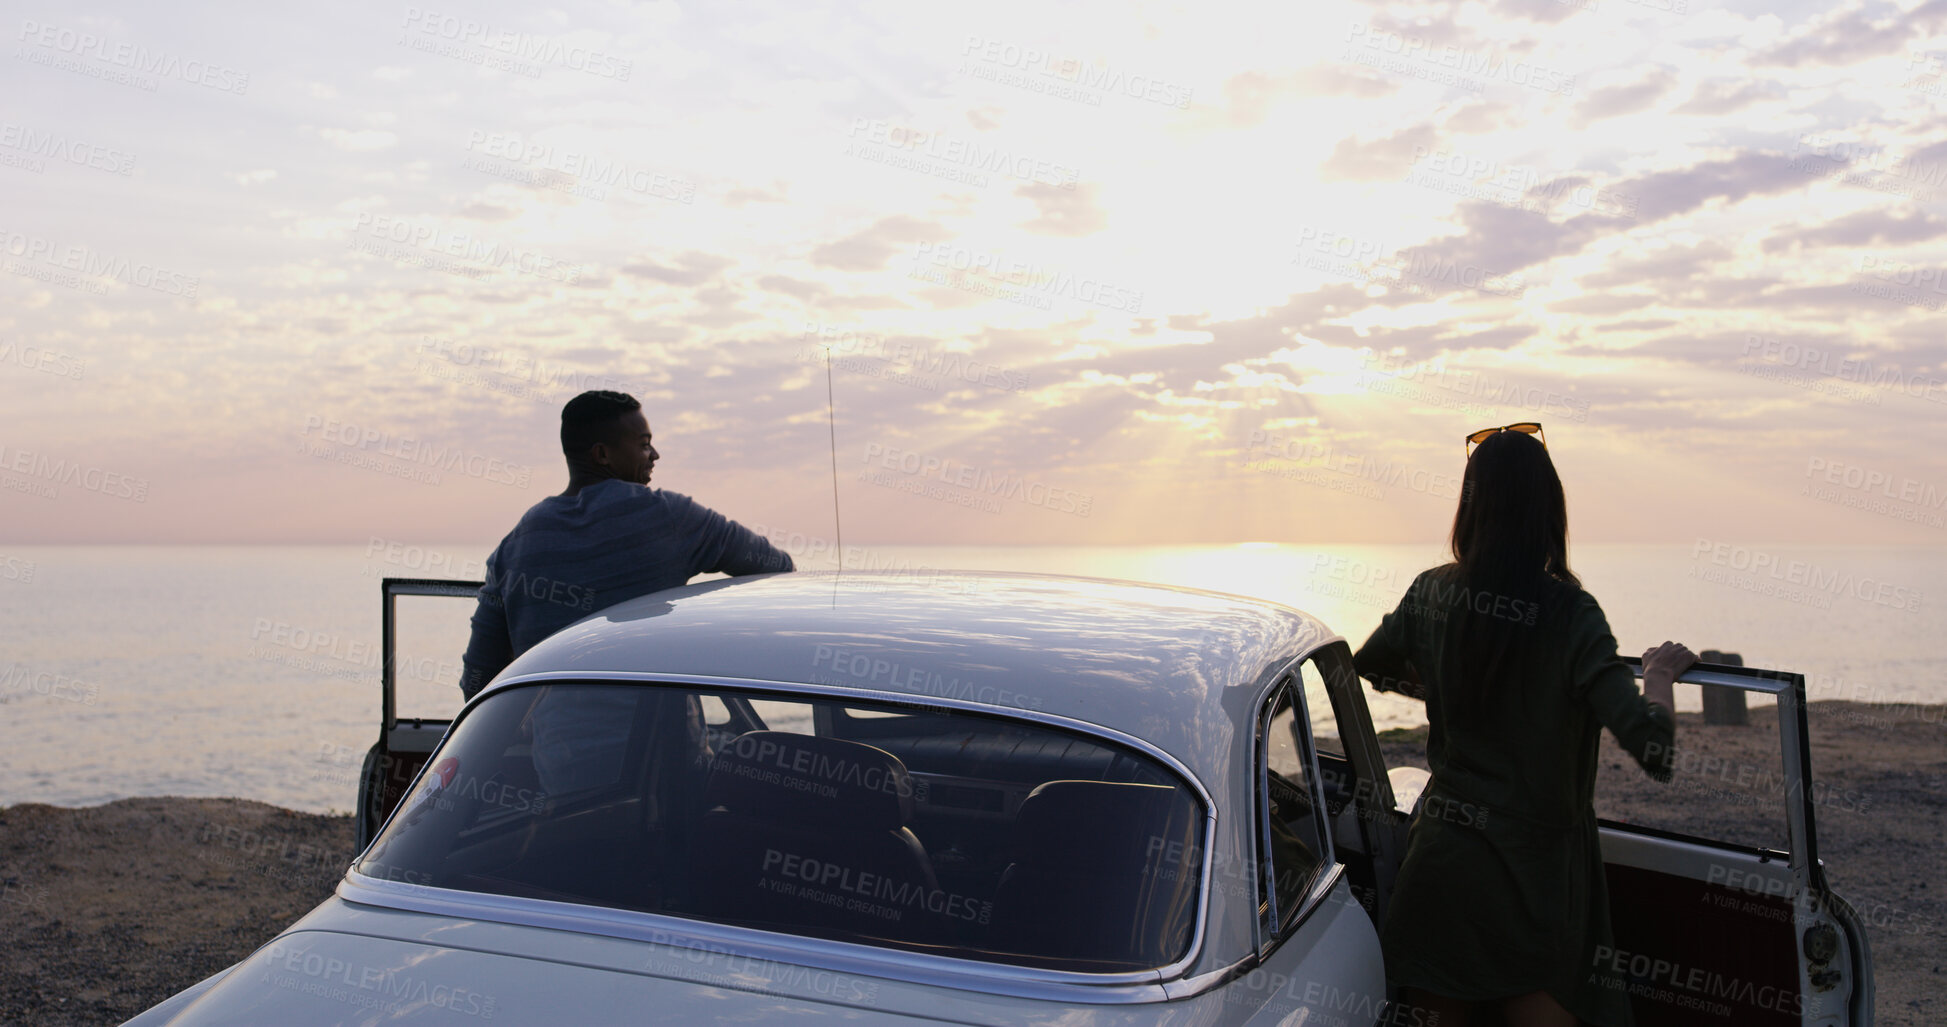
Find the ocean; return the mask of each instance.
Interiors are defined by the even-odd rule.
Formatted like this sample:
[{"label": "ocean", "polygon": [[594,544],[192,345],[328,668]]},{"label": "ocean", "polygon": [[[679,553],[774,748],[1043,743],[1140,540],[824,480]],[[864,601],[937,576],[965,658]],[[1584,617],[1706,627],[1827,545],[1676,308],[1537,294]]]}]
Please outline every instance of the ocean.
[{"label": "ocean", "polygon": [[[132,796],[234,796],[315,812],[351,810],[360,758],[377,735],[381,579],[388,576],[477,579],[490,544],[410,545],[376,541],[346,546],[8,546],[0,555],[0,806],[26,802],[85,806]],[[1668,639],[1742,654],[1747,665],[1803,672],[1811,697],[1909,704],[1947,704],[1947,547],[1718,546],[1695,545],[1582,545],[1572,550],[1571,563],[1603,605],[1625,655]],[[1308,610],[1358,646],[1419,570],[1442,560],[1437,545],[1247,545],[1031,547],[859,546],[847,548],[846,567],[924,574],[961,569],[1019,570],[1162,582],[1266,598]],[[401,715],[448,716],[460,705],[456,681],[471,601],[419,598],[401,604]],[[1422,707],[1391,696],[1370,696],[1380,729],[1424,723]],[[829,553],[797,552],[802,569],[830,568],[837,563]],[[1698,709],[1697,689],[1679,687],[1679,707]]]}]

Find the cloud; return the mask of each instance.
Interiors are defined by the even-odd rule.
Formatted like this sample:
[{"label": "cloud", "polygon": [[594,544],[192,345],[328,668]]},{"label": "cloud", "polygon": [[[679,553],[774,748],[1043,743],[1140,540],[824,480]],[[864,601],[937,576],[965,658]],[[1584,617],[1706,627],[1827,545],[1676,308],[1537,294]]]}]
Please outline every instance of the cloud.
[{"label": "cloud", "polygon": [[757,315],[741,306],[742,293],[721,284],[717,284],[695,290],[692,295],[698,309],[684,313],[683,319],[689,323],[708,328],[722,328],[754,320]]},{"label": "cloud", "polygon": [[[1551,24],[1567,19],[1585,7],[1583,2],[1565,2],[1561,0],[1502,0],[1493,7],[1496,12],[1516,15],[1537,23]],[[1594,10],[1597,5],[1593,2],[1586,2],[1587,9]]]},{"label": "cloud", "polygon": [[1875,209],[1868,209],[1840,218],[1815,228],[1775,235],[1765,240],[1762,248],[1769,254],[1805,246],[1843,246],[1898,245],[1925,242],[1947,236],[1947,221],[1919,212],[1901,214]]},{"label": "cloud", "polygon": [[1601,330],[1605,332],[1652,331],[1679,325],[1679,321],[1667,318],[1644,318],[1612,322],[1602,325]]},{"label": "cloud", "polygon": [[1803,186],[1805,178],[1785,157],[1747,150],[1729,158],[1703,163],[1689,168],[1649,174],[1623,183],[1620,189],[1639,198],[1639,216],[1647,223],[1693,210],[1714,199],[1722,199],[1735,203],[1747,197],[1791,190]]},{"label": "cloud", "polygon": [[1398,84],[1356,67],[1334,62],[1323,62],[1283,74],[1254,70],[1231,75],[1221,86],[1221,100],[1215,105],[1214,122],[1219,128],[1250,129],[1263,125],[1279,103],[1333,98],[1376,99],[1394,95],[1399,89]]},{"label": "cloud", "polygon": [[1700,82],[1689,99],[1675,109],[1674,113],[1701,116],[1719,116],[1735,112],[1760,101],[1780,98],[1783,92],[1776,84],[1768,81],[1730,79]]},{"label": "cloud", "polygon": [[473,220],[492,222],[508,221],[516,218],[521,214],[519,210],[487,203],[471,203],[459,210],[460,216]]},{"label": "cloud", "polygon": [[1448,318],[1418,326],[1352,325],[1351,317],[1380,303],[1355,284],[1332,283],[1306,293],[1294,294],[1276,309],[1238,319],[1171,318],[1171,329],[1208,332],[1210,343],[1146,348],[1127,354],[1115,354],[1092,365],[1122,373],[1157,372],[1165,383],[1183,392],[1224,364],[1249,362],[1279,350],[1304,345],[1307,340],[1351,348],[1369,347],[1381,351],[1400,350],[1417,360],[1456,350],[1479,349],[1500,350],[1518,346],[1538,335],[1535,326],[1511,322],[1478,329],[1458,327]]},{"label": "cloud", "polygon": [[365,152],[392,148],[397,142],[397,136],[392,132],[374,129],[350,130],[335,128],[316,129],[320,137],[337,148],[354,152]]},{"label": "cloud", "polygon": [[1318,169],[1321,181],[1397,181],[1418,155],[1436,149],[1440,136],[1432,124],[1422,123],[1402,130],[1392,135],[1370,140],[1351,137],[1341,140]]},{"label": "cloud", "polygon": [[830,290],[818,283],[775,274],[760,277],[757,281],[757,285],[764,290],[789,296],[802,301],[813,301],[829,294]]},{"label": "cloud", "polygon": [[[1652,173],[1617,183],[1616,192],[1637,198],[1636,221],[1590,212],[1558,222],[1539,212],[1519,210],[1483,201],[1466,201],[1458,205],[1453,216],[1461,232],[1400,250],[1397,262],[1409,266],[1462,269],[1476,275],[1505,275],[1578,251],[1598,239],[1687,213],[1717,199],[1735,203],[1748,197],[1801,188],[1805,180],[1782,156],[1757,152],[1746,152],[1686,168]],[[1426,283],[1429,289],[1441,289],[1438,277]],[[1458,291],[1462,286],[1455,284],[1444,291]]]},{"label": "cloud", "polygon": [[[1843,65],[1900,52],[1910,39],[1923,38],[1947,22],[1947,0],[1930,0],[1911,10],[1876,19],[1864,3],[1815,23],[1769,51],[1753,58],[1756,63],[1792,67]],[[1877,4],[1872,4],[1873,11],[1883,9]]]},{"label": "cloud", "polygon": [[1929,145],[1915,151],[1908,157],[1908,164],[1923,167],[1930,167],[1937,173],[1941,170],[1940,165],[1947,164],[1947,140]]},{"label": "cloud", "polygon": [[1047,183],[1035,182],[1016,187],[1014,194],[1032,201],[1037,209],[1037,216],[1021,226],[1038,234],[1063,237],[1083,237],[1100,231],[1107,226],[1106,214],[1096,202],[1097,185],[1093,183],[1076,184],[1072,189]]},{"label": "cloud", "polygon": [[734,263],[733,259],[692,250],[681,255],[675,265],[664,265],[645,260],[624,264],[622,269],[625,273],[672,285],[697,286],[712,280],[722,271]]},{"label": "cloud", "polygon": [[1303,68],[1294,77],[1294,84],[1302,94],[1310,96],[1370,99],[1387,97],[1397,92],[1400,87],[1395,82],[1338,63],[1322,63]]},{"label": "cloud", "polygon": [[1722,269],[1735,263],[1736,254],[1730,247],[1716,240],[1707,239],[1693,246],[1666,245],[1619,255],[1608,269],[1586,274],[1577,279],[1577,285],[1586,292],[1614,289],[1653,286],[1662,289],[1672,285],[1713,277]]},{"label": "cloud", "polygon": [[768,187],[742,186],[734,188],[725,194],[723,201],[725,205],[734,208],[739,208],[756,203],[782,203],[788,200],[789,184],[778,182]]},{"label": "cloud", "polygon": [[[1556,222],[1542,214],[1486,202],[1468,201],[1455,210],[1462,232],[1415,246],[1400,248],[1396,261],[1404,266],[1467,269],[1478,275],[1504,275],[1578,250],[1599,234],[1587,215],[1567,222]],[[1613,219],[1599,218],[1611,229],[1621,224]],[[1428,287],[1437,288],[1437,280]]]},{"label": "cloud", "polygon": [[1262,124],[1281,91],[1278,78],[1255,70],[1231,76],[1222,84],[1222,119],[1230,128],[1251,128]]},{"label": "cloud", "polygon": [[1519,112],[1509,105],[1485,101],[1462,105],[1441,124],[1441,128],[1449,132],[1460,134],[1483,134],[1514,126],[1519,122]]},{"label": "cloud", "polygon": [[1552,301],[1548,305],[1549,312],[1559,314],[1583,314],[1606,315],[1632,312],[1655,302],[1657,297],[1649,294],[1629,293],[1591,293],[1572,298]]},{"label": "cloud", "polygon": [[277,171],[273,169],[258,169],[245,172],[234,172],[227,176],[240,185],[247,187],[256,185],[273,180],[277,177]]},{"label": "cloud", "polygon": [[1578,127],[1586,127],[1598,121],[1637,113],[1647,109],[1675,86],[1676,76],[1666,68],[1654,68],[1641,79],[1633,83],[1596,89],[1575,109],[1575,120]]},{"label": "cloud", "polygon": [[905,215],[895,215],[880,220],[848,237],[819,247],[812,252],[811,260],[816,265],[849,272],[880,271],[903,244],[931,241],[948,234],[947,229],[939,223]]}]

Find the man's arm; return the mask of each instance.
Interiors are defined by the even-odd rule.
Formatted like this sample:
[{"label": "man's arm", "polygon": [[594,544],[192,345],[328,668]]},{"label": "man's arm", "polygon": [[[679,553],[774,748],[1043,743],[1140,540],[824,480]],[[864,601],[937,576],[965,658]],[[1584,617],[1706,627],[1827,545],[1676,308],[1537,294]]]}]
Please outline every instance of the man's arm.
[{"label": "man's arm", "polygon": [[515,655],[498,573],[500,549],[496,548],[487,561],[483,583],[471,622],[471,637],[462,661],[461,690],[468,701],[510,663]]},{"label": "man's arm", "polygon": [[792,557],[772,545],[767,539],[732,520],[691,500],[689,506],[688,528],[693,541],[691,575],[702,573],[722,573],[733,576],[796,570]]}]

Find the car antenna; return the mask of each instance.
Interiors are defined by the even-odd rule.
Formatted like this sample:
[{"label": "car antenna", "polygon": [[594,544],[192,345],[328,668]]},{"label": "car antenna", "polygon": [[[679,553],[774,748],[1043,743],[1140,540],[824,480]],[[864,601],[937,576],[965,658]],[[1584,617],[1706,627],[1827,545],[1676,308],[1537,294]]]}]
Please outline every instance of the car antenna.
[{"label": "car antenna", "polygon": [[840,517],[838,476],[836,462],[835,429],[835,405],[833,397],[831,350],[829,344],[824,347],[827,376],[828,410],[828,435],[830,447],[833,493],[835,539],[838,558],[838,572],[834,579],[834,606],[836,601],[838,577],[842,577],[844,558],[842,539],[842,522]]}]

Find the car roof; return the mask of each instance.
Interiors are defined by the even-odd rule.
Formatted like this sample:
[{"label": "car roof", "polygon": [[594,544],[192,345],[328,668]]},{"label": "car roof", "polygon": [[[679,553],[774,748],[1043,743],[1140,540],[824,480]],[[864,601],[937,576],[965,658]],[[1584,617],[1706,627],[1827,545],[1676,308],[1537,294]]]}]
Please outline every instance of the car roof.
[{"label": "car roof", "polygon": [[1182,762],[1206,782],[1221,781],[1237,737],[1249,738],[1258,695],[1290,661],[1338,637],[1323,623],[1303,612],[1268,601],[1164,585],[1037,574],[974,572],[847,572],[788,573],[716,580],[658,592],[613,605],[562,630],[525,652],[496,679],[498,684],[526,675],[637,674],[772,681],[868,689],[926,700],[970,701],[1003,713],[1065,717],[1143,739]]}]

